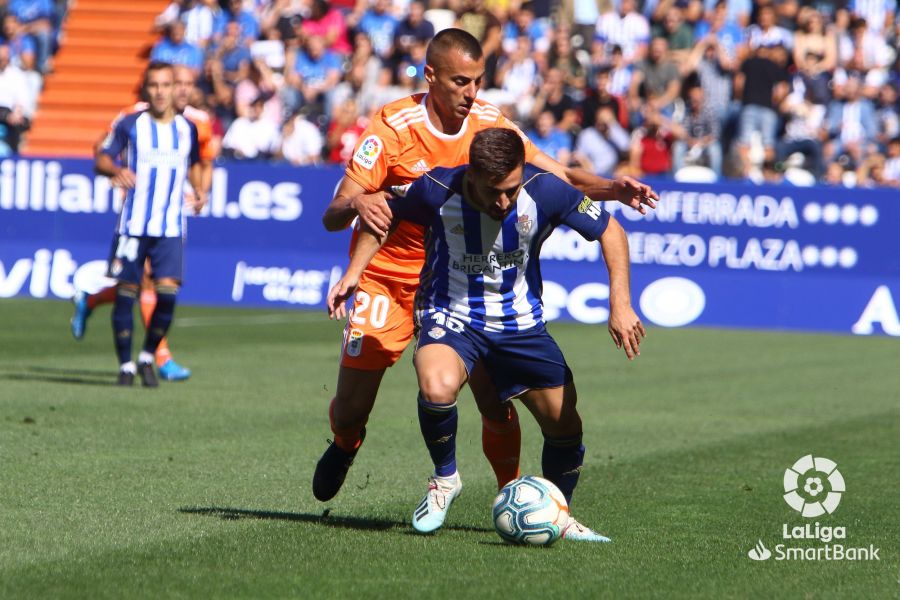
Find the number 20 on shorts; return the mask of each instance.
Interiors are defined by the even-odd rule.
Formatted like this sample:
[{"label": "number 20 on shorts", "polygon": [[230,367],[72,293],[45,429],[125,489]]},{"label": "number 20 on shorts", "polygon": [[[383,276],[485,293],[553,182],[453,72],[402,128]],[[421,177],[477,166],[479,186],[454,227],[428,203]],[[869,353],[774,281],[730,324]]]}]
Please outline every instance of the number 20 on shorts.
[{"label": "number 20 on shorts", "polygon": [[373,297],[365,291],[359,291],[356,293],[354,307],[350,319],[352,323],[360,326],[365,325],[368,320],[373,329],[379,329],[384,326],[387,320],[390,305],[390,301],[387,296],[380,294]]}]

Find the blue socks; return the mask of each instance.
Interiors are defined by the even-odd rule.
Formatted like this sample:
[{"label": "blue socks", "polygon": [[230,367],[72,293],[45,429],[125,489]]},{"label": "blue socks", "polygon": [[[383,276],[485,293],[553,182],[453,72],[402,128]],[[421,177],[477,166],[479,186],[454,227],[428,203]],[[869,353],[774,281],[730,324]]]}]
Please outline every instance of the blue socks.
[{"label": "blue socks", "polygon": [[453,475],[457,470],[455,454],[458,417],[456,402],[450,405],[440,405],[427,402],[420,393],[418,397],[418,413],[421,432],[434,464],[436,476],[445,477]]},{"label": "blue socks", "polygon": [[545,436],[542,457],[542,468],[544,478],[554,483],[563,493],[567,502],[571,503],[573,493],[578,482],[585,452],[582,442],[582,434],[566,438],[549,438]]},{"label": "blue socks", "polygon": [[176,295],[178,288],[175,286],[156,285],[156,295],[157,299],[155,308],[150,320],[147,330],[143,350],[154,355],[161,341],[165,336],[173,320],[176,301]]},{"label": "blue socks", "polygon": [[120,286],[117,289],[115,302],[112,310],[111,317],[114,336],[114,343],[120,365],[131,362],[132,352],[133,308],[138,291],[133,289]]}]

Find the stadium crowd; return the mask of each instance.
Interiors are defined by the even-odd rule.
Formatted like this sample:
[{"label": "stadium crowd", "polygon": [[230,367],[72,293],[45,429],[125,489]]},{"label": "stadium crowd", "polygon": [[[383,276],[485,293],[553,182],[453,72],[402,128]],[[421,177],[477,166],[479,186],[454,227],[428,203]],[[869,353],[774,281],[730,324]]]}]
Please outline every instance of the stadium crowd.
[{"label": "stadium crowd", "polygon": [[[155,19],[161,37],[150,58],[190,66],[198,75],[198,90],[192,104],[210,113],[226,159],[285,161],[297,165],[346,162],[370,114],[385,103],[424,88],[424,49],[435,32],[454,25],[480,38],[488,58],[481,94],[523,128],[537,145],[563,163],[578,165],[602,175],[724,177],[804,185],[813,181],[850,186],[900,185],[900,58],[897,51],[900,28],[896,0],[564,0],[266,0],[178,0]],[[38,90],[65,1],[0,0],[4,41],[0,49],[0,120],[16,132],[15,119],[29,116],[34,103],[18,109],[8,81],[32,73]],[[49,7],[50,28],[28,26]]]}]

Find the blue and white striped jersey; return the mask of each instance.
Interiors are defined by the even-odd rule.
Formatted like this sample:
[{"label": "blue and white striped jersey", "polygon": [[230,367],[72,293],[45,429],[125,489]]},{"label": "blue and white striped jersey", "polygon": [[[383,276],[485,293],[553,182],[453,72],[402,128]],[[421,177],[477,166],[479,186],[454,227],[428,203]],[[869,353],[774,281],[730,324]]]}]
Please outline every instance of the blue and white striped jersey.
[{"label": "blue and white striped jersey", "polygon": [[512,211],[500,222],[479,211],[466,201],[463,190],[466,165],[451,169],[435,168],[407,186],[394,189],[399,195],[390,202],[395,220],[407,220],[426,226],[426,256],[416,300],[416,315],[419,320],[431,313],[444,312],[462,320],[475,329],[500,332],[528,330],[543,323],[542,288],[539,260],[541,244],[560,223],[567,225],[589,240],[597,240],[606,228],[610,216],[599,202],[594,202],[554,175],[526,164],[523,186]]},{"label": "blue and white striped jersey", "polygon": [[170,123],[159,123],[145,110],[120,117],[100,151],[116,159],[121,157],[123,164],[136,173],[136,187],[126,193],[118,226],[118,233],[127,236],[180,237],[183,231],[182,211],[185,181],[189,167],[199,161],[199,147],[196,127],[182,115],[176,115]]}]

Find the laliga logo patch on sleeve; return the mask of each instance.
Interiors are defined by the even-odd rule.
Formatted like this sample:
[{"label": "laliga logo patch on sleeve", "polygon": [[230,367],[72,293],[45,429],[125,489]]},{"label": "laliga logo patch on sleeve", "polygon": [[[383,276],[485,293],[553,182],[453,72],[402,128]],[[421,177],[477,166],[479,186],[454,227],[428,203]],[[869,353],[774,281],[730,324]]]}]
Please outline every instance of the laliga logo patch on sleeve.
[{"label": "laliga logo patch on sleeve", "polygon": [[374,166],[375,162],[382,152],[384,147],[382,140],[377,135],[370,135],[362,141],[358,149],[354,155],[353,160],[362,167],[371,170]]},{"label": "laliga logo patch on sleeve", "polygon": [[578,212],[586,215],[594,220],[598,220],[602,213],[602,209],[597,205],[600,204],[592,200],[586,195],[578,206]]}]

